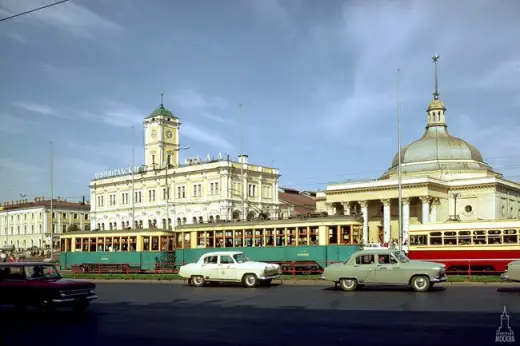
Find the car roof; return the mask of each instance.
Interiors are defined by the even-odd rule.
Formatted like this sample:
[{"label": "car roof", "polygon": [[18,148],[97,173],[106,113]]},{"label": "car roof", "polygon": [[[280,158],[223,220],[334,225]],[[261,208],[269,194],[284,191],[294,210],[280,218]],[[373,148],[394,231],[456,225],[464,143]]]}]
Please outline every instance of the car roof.
[{"label": "car roof", "polygon": [[238,254],[243,254],[243,252],[239,251],[213,251],[215,252],[210,252],[206,253],[203,255],[201,256],[213,256],[226,255],[230,255],[232,256]]},{"label": "car roof", "polygon": [[46,266],[55,266],[55,264],[43,262],[13,262],[9,263],[5,262],[6,263],[0,263],[0,267],[12,267],[31,266],[39,265]]},{"label": "car roof", "polygon": [[357,255],[361,255],[364,254],[368,255],[376,253],[381,253],[386,254],[393,253],[397,251],[399,251],[395,249],[381,248],[373,248],[365,250],[360,250],[354,253]]}]

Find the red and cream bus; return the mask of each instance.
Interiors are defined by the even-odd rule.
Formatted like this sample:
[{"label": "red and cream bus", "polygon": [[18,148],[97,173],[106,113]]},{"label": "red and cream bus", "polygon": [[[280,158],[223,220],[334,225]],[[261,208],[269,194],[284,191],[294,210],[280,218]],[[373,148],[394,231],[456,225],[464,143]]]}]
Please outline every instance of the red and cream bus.
[{"label": "red and cream bus", "polygon": [[430,224],[410,225],[409,234],[410,239],[408,256],[412,259],[421,260],[429,260],[445,264],[448,271],[468,271],[477,272],[486,271],[503,272],[508,262],[520,259],[520,220],[494,220],[492,221],[451,222]]}]

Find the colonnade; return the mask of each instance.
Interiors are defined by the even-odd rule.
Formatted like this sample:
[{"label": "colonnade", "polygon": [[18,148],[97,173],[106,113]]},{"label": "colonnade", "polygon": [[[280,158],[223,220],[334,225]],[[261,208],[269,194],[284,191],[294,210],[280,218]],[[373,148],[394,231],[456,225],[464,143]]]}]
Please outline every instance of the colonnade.
[{"label": "colonnade", "polygon": [[[391,222],[392,218],[391,211],[392,200],[397,204],[397,199],[378,199],[376,200],[366,200],[356,201],[340,202],[345,215],[351,215],[353,210],[357,210],[355,205],[359,205],[359,211],[363,219],[363,239],[365,243],[369,241],[369,226],[368,224],[369,218],[375,214],[369,214],[369,204],[373,206],[377,205],[382,206],[383,212],[382,220],[384,237],[384,242],[389,242],[391,239]],[[410,220],[410,204],[416,199],[421,202],[421,223],[425,224],[432,222],[437,222],[437,214],[439,203],[439,198],[435,198],[430,196],[418,196],[420,197],[402,198],[403,241],[407,241],[408,237],[409,224]],[[325,203],[329,215],[339,214],[335,207],[336,203]]]}]

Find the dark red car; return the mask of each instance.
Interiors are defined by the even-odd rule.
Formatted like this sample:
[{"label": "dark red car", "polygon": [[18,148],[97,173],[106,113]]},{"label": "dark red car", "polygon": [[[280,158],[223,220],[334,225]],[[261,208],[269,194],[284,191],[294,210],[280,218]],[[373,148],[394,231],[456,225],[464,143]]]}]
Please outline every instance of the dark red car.
[{"label": "dark red car", "polygon": [[0,263],[0,304],[13,305],[19,308],[24,308],[30,306],[38,308],[43,312],[51,312],[57,307],[63,306],[71,307],[77,312],[83,312],[88,308],[90,301],[97,298],[95,284],[84,280],[76,280],[63,278],[55,265],[44,263],[20,263]]}]

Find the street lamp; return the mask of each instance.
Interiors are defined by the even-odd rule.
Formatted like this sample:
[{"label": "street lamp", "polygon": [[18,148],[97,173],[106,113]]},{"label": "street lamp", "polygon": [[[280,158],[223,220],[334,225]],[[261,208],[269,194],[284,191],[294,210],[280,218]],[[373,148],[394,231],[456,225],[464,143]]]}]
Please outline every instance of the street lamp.
[{"label": "street lamp", "polygon": [[[182,150],[186,150],[190,149],[190,146],[183,146],[185,147],[180,147],[168,152],[165,168],[165,180],[166,186],[165,190],[166,198],[165,209],[166,207],[165,220],[165,224],[163,225],[166,230],[170,230],[169,213],[169,209],[170,203],[169,205],[170,197],[170,190],[168,184],[168,168],[170,167],[171,163],[172,153],[174,152],[178,152]],[[172,193],[175,191],[171,191]]]}]

